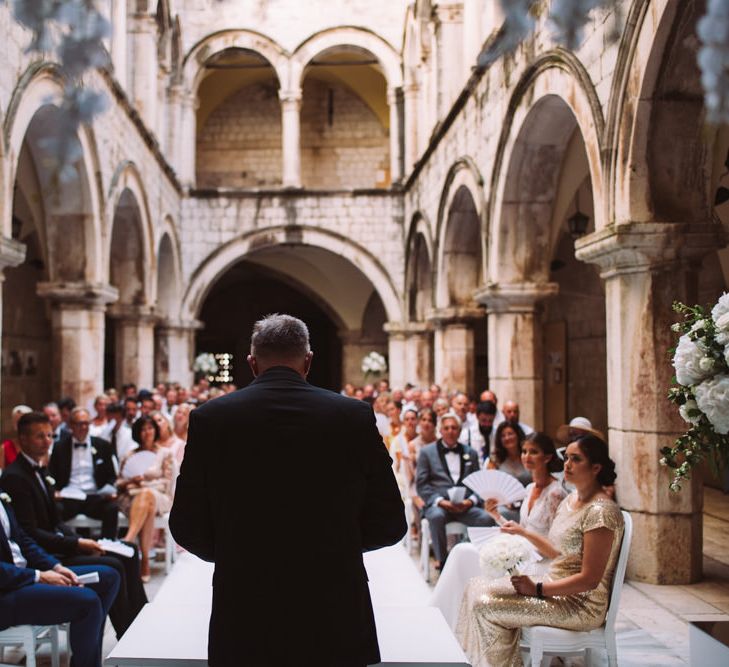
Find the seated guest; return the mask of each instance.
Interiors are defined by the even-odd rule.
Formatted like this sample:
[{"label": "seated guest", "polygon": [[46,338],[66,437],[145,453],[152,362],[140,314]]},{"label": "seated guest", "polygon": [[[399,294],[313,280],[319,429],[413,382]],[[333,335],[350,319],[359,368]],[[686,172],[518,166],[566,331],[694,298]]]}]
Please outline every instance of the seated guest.
[{"label": "seated guest", "polygon": [[19,419],[24,415],[32,411],[31,407],[24,405],[18,405],[13,408],[11,415],[13,427],[13,431],[16,435],[14,439],[8,439],[2,442],[2,448],[0,452],[0,469],[4,468],[12,464],[16,459],[20,451],[20,447],[17,438],[17,427]]},{"label": "seated guest", "polygon": [[[170,449],[160,447],[158,443],[160,434],[159,427],[151,416],[143,416],[135,421],[132,430],[132,435],[139,448],[131,453],[122,461],[117,486],[120,492],[119,499],[119,507],[124,514],[129,517],[129,526],[124,540],[134,542],[139,535],[141,556],[141,577],[144,582],[150,581],[150,569],[149,552],[152,545],[155,516],[160,516],[170,511],[173,500],[172,493],[176,467],[173,454]],[[152,452],[156,455],[154,462],[143,474],[130,477],[125,476],[125,469],[137,454]]]},{"label": "seated guest", "polygon": [[170,449],[177,464],[178,469],[183,457],[185,442],[178,437],[174,432],[169,418],[161,411],[154,411],[151,415],[159,429],[160,435],[158,443],[160,447]]},{"label": "seated guest", "polygon": [[94,403],[94,408],[96,414],[90,425],[90,436],[99,437],[110,442],[113,425],[107,414],[107,408],[111,402],[108,396],[101,394],[96,397]]},{"label": "seated guest", "polygon": [[193,406],[188,403],[183,403],[178,405],[173,418],[173,429],[175,436],[181,440],[184,444],[178,450],[177,454],[178,458],[178,464],[181,464],[184,457],[184,452],[188,437],[188,432],[190,416]]},{"label": "seated guest", "polygon": [[416,484],[416,466],[420,451],[426,446],[433,444],[437,442],[436,427],[437,418],[432,408],[422,408],[418,415],[417,425],[419,433],[415,438],[408,443],[409,451],[409,456],[407,461],[406,476],[410,496],[415,507],[419,510],[423,509],[424,504],[423,500],[417,495]]},{"label": "seated guest", "polygon": [[[111,539],[117,538],[118,518],[118,507],[113,487],[116,481],[116,464],[110,442],[89,435],[90,415],[86,409],[79,407],[73,409],[69,417],[70,435],[62,437],[53,450],[50,461],[49,471],[56,483],[56,493],[61,505],[61,518],[65,521],[81,514],[98,519],[102,521],[102,536]],[[85,495],[85,499],[65,497],[61,498],[60,494],[64,489]],[[100,490],[110,493],[100,494]]]},{"label": "seated guest", "polygon": [[615,464],[609,457],[606,443],[595,436],[588,435],[568,444],[564,466],[565,478],[576,488],[559,506],[546,539],[532,539],[541,554],[553,560],[545,578],[535,581],[527,576],[512,576],[510,586],[500,582],[490,582],[481,577],[471,579],[465,593],[457,627],[457,636],[474,667],[490,665],[521,665],[519,635],[522,627],[544,625],[576,631],[588,631],[600,627],[604,622],[609,600],[611,583],[622,541],[624,525],[619,507],[603,492],[603,486],[613,485],[615,478]]},{"label": "seated guest", "polygon": [[146,595],[140,578],[138,554],[129,559],[113,553],[105,555],[101,546],[93,540],[79,537],[71,528],[61,522],[54,499],[55,491],[54,481],[43,464],[52,441],[52,430],[47,416],[43,413],[33,412],[24,416],[19,420],[18,429],[21,453],[17,460],[5,470],[0,480],[0,487],[9,494],[13,501],[13,510],[22,529],[29,537],[47,552],[52,554],[65,565],[105,565],[116,570],[120,578],[120,589],[109,615],[118,637],[123,634],[147,601]]},{"label": "seated guest", "polygon": [[48,416],[53,432],[53,446],[57,443],[63,434],[70,434],[70,431],[65,424],[63,424],[60,411],[57,403],[53,402],[43,405],[43,412]]},{"label": "seated guest", "polygon": [[488,458],[493,448],[495,432],[495,422],[497,414],[497,409],[495,404],[490,401],[482,401],[477,404],[476,409],[476,427],[473,431],[473,434],[471,446],[479,451],[482,460]]},{"label": "seated guest", "polygon": [[117,449],[117,435],[124,421],[124,409],[123,404],[116,402],[111,402],[106,409],[106,413],[111,427],[109,433],[109,441],[112,447],[113,455],[119,460]]},{"label": "seated guest", "polygon": [[522,452],[522,447],[525,437],[523,432],[518,425],[514,425],[507,421],[503,421],[499,426],[494,437],[494,451],[486,463],[486,468],[499,470],[510,474],[516,478],[525,486],[531,482],[531,473],[523,467],[521,458]]},{"label": "seated guest", "polygon": [[512,400],[504,402],[503,410],[504,420],[514,425],[519,426],[524,434],[528,435],[534,432],[534,429],[530,426],[520,421],[520,409],[518,403]]},{"label": "seated guest", "polygon": [[[494,526],[495,520],[481,508],[482,500],[463,485],[463,479],[470,474],[479,470],[479,461],[477,452],[469,447],[458,442],[461,425],[459,417],[454,413],[448,412],[440,419],[440,438],[436,443],[423,448],[418,456],[416,482],[417,494],[424,502],[423,517],[429,520],[433,548],[436,561],[436,569],[440,569],[445,562],[447,555],[446,535],[445,528],[447,522],[458,521],[470,526]],[[468,496],[461,502],[454,502],[449,499],[449,489],[462,486]]]},{"label": "seated guest", "polygon": [[[546,434],[534,433],[526,439],[522,452],[522,462],[525,468],[530,471],[533,480],[526,488],[527,496],[521,506],[519,522],[508,521],[497,511],[495,499],[485,500],[485,508],[506,533],[521,535],[533,542],[537,548],[548,533],[559,505],[567,493],[562,485],[551,473],[562,471],[562,461],[557,454],[553,441]],[[440,609],[451,628],[455,629],[463,593],[469,580],[481,574],[478,550],[472,543],[462,543],[455,546],[449,556],[447,564],[434,589],[431,603]],[[550,560],[545,559],[536,564],[535,569],[545,572]]]},{"label": "seated guest", "polygon": [[[101,667],[103,633],[106,616],[119,588],[119,578],[115,570],[102,566],[82,566],[67,568],[32,541],[19,526],[11,508],[10,498],[4,492],[0,498],[0,630],[17,625],[52,625],[70,622],[69,644],[71,652],[71,667]],[[98,572],[99,582],[79,586],[78,575]]]},{"label": "seated guest", "polygon": [[116,454],[119,461],[123,460],[127,455],[137,447],[132,436],[132,426],[138,417],[139,407],[136,397],[125,397],[123,404],[123,419],[119,427],[116,431],[115,446],[116,444]]}]

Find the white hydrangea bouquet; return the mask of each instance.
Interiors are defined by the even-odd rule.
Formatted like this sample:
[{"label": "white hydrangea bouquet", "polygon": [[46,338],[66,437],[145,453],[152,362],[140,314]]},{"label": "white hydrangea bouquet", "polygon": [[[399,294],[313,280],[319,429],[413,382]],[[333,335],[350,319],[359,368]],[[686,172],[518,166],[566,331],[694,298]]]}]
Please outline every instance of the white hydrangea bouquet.
[{"label": "white hydrangea bouquet", "polygon": [[387,371],[387,362],[384,356],[374,351],[372,351],[363,358],[361,367],[362,371],[366,377],[371,375],[375,376],[379,376]]},{"label": "white hydrangea bouquet", "polygon": [[486,579],[492,580],[508,575],[516,575],[520,573],[519,569],[536,562],[541,559],[534,547],[525,537],[511,534],[500,533],[483,544],[479,551],[479,563],[483,574]]},{"label": "white hydrangea bouquet", "polygon": [[661,451],[662,456],[661,463],[672,470],[671,488],[674,492],[680,490],[682,481],[690,478],[692,469],[703,461],[707,459],[715,472],[729,463],[729,294],[725,293],[713,307],[709,316],[701,306],[691,307],[681,303],[674,303],[674,310],[683,315],[683,321],[673,325],[672,330],[681,335],[674,351],[673,361],[676,385],[669,390],[669,400],[678,405],[680,415],[690,426],[687,432],[676,440],[673,447],[664,447]]},{"label": "white hydrangea bouquet", "polygon": [[218,370],[218,366],[214,354],[210,353],[201,353],[195,358],[192,369],[194,372],[207,375],[216,373]]}]

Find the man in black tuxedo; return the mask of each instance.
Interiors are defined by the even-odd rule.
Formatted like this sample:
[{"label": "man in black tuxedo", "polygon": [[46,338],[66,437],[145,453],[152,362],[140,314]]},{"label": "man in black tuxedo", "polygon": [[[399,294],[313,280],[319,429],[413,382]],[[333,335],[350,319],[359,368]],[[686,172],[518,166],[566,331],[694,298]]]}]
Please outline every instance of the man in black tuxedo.
[{"label": "man in black tuxedo", "polygon": [[62,520],[67,520],[79,514],[102,520],[102,536],[111,539],[116,539],[118,532],[118,509],[115,492],[103,495],[98,492],[105,487],[109,490],[116,485],[117,471],[110,442],[100,438],[89,436],[90,416],[86,409],[78,407],[72,410],[69,418],[70,436],[62,436],[58,443],[54,446],[49,466],[50,475],[55,479],[57,493],[68,487],[86,494],[86,499],[63,498],[61,502]]},{"label": "man in black tuxedo", "polygon": [[208,661],[213,667],[315,665],[325,667],[359,667],[381,661],[362,552],[397,543],[406,532],[404,510],[388,454],[376,428],[374,416],[368,404],[309,385],[305,380],[312,361],[307,325],[288,315],[271,315],[255,324],[248,361],[256,379],[247,387],[206,403],[191,413],[189,435],[169,525],[176,541],[191,552],[215,564]]},{"label": "man in black tuxedo", "polygon": [[[102,566],[86,566],[67,568],[32,541],[18,525],[12,510],[12,499],[3,492],[0,496],[0,630],[17,625],[51,625],[70,622],[71,667],[101,667],[103,632],[106,615],[119,587],[119,578],[115,570]],[[98,572],[99,582],[79,586],[78,575]]]},{"label": "man in black tuxedo", "polygon": [[42,413],[34,412],[25,415],[18,421],[18,436],[21,452],[12,465],[7,467],[0,478],[0,487],[12,497],[15,515],[23,531],[47,552],[51,553],[66,565],[105,565],[116,570],[121,580],[119,592],[108,614],[119,638],[121,637],[147,601],[146,595],[140,576],[139,558],[135,546],[130,544],[136,553],[130,559],[113,553],[105,554],[103,549],[96,541],[80,537],[68,526],[61,522],[55,502],[55,481],[42,465],[53,438],[52,427],[47,416]]}]

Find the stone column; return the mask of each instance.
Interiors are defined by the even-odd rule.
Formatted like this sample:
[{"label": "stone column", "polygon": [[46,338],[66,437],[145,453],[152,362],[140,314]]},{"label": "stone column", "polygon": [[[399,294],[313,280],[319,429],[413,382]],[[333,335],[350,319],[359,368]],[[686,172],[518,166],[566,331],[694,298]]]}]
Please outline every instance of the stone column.
[{"label": "stone column", "polygon": [[451,107],[459,94],[467,78],[464,71],[463,64],[463,4],[459,3],[445,4],[438,3],[435,8],[438,24],[437,75],[438,119],[442,119]]},{"label": "stone column", "polygon": [[0,234],[0,344],[2,340],[3,286],[5,268],[18,266],[23,263],[26,255],[26,247],[23,243]]},{"label": "stone column", "polygon": [[184,186],[189,187],[194,187],[196,179],[196,157],[197,135],[196,118],[198,103],[195,94],[182,94],[180,120],[182,138],[178,152],[178,164],[174,166],[179,170],[178,173]]},{"label": "stone column", "polygon": [[671,307],[674,300],[696,303],[694,264],[705,254],[725,245],[718,225],[694,225],[671,223],[630,223],[611,226],[576,241],[576,255],[579,260],[597,264],[605,281],[608,373],[608,425],[610,452],[617,465],[617,498],[622,507],[631,512],[635,525],[628,570],[630,578],[660,584],[686,584],[700,579],[702,564],[702,489],[700,473],[678,493],[669,492],[669,471],[659,465],[660,448],[671,444],[687,427],[666,397],[673,373],[668,351],[676,341],[669,327],[677,318]]},{"label": "stone column", "polygon": [[411,172],[418,158],[418,142],[419,88],[417,84],[410,84],[403,87],[404,105],[404,167],[406,175]]},{"label": "stone column", "polygon": [[112,286],[105,284],[47,282],[38,284],[37,293],[41,297],[49,300],[51,312],[53,363],[50,369],[54,393],[58,396],[70,396],[80,405],[85,405],[103,390],[104,366],[105,318],[106,305],[118,299],[118,291]]},{"label": "stone column", "polygon": [[167,95],[167,118],[165,135],[162,142],[163,149],[168,161],[176,173],[180,176],[182,172],[181,167],[181,162],[182,148],[177,138],[184,135],[184,127],[183,123],[184,113],[183,109],[185,94],[181,85],[176,84],[169,87]]},{"label": "stone column", "polygon": [[514,400],[519,403],[521,420],[539,430],[542,426],[543,419],[542,332],[539,321],[539,305],[542,300],[556,294],[559,287],[553,283],[519,283],[490,286],[477,292],[475,296],[478,302],[484,304],[487,310],[489,377],[489,389],[495,392],[501,405],[507,400]]},{"label": "stone column", "polygon": [[110,54],[114,72],[114,76],[124,91],[128,93],[127,50],[127,42],[128,38],[127,29],[127,0],[112,0],[110,12],[111,34]]},{"label": "stone column", "polygon": [[390,383],[390,388],[403,388],[406,383],[410,381],[407,375],[406,360],[406,338],[400,325],[393,327],[390,323],[386,323],[385,328],[388,334],[388,371],[387,375]]},{"label": "stone column", "polygon": [[160,323],[155,332],[155,382],[177,382],[185,386],[192,386],[194,379],[194,374],[192,370],[195,342],[195,332],[204,325],[199,321],[189,322],[167,320]]},{"label": "stone column", "polygon": [[424,322],[411,322],[407,323],[386,323],[385,329],[393,342],[394,350],[402,356],[401,367],[398,369],[405,381],[399,385],[392,385],[401,387],[408,382],[416,386],[427,387],[432,381],[431,355],[432,349],[432,333],[428,324]]},{"label": "stone column", "polygon": [[126,383],[135,383],[138,388],[152,388],[154,380],[154,328],[157,321],[150,306],[141,306],[121,304],[116,304],[109,309],[110,316],[114,318],[115,334],[115,382],[118,387]]},{"label": "stone column", "polygon": [[468,393],[475,391],[475,341],[474,326],[477,320],[483,320],[483,311],[478,308],[457,307],[438,310],[430,313],[427,319],[434,331],[433,345],[434,349],[434,380],[446,391],[460,390]]},{"label": "stone column", "polygon": [[133,17],[130,31],[133,47],[133,72],[131,84],[133,103],[148,128],[153,134],[157,133],[156,120],[157,122],[158,80],[157,25],[153,16],[142,14]]},{"label": "stone column", "polygon": [[387,99],[389,106],[390,130],[390,177],[391,183],[398,183],[402,177],[402,170],[401,165],[402,161],[401,148],[400,107],[400,97],[399,93],[400,89],[389,88],[387,92]]},{"label": "stone column", "polygon": [[282,180],[283,187],[298,188],[302,187],[301,174],[300,120],[300,112],[302,101],[302,94],[301,89],[285,91],[280,90],[279,95],[281,103],[282,119],[282,155],[283,159]]}]

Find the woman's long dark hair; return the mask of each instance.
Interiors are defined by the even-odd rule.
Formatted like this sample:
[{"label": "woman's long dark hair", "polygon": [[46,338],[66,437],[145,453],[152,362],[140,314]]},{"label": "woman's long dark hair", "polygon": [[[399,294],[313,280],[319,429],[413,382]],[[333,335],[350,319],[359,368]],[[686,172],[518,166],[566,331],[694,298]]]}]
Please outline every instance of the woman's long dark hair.
[{"label": "woman's long dark hair", "polygon": [[563,471],[563,462],[557,452],[552,438],[541,432],[534,432],[525,438],[525,445],[527,442],[535,444],[545,456],[552,456],[547,465],[548,472],[553,473]]},{"label": "woman's long dark hair", "polygon": [[597,477],[598,483],[603,486],[609,486],[613,485],[616,479],[617,475],[615,471],[615,463],[609,456],[609,452],[607,444],[601,439],[596,436],[588,434],[580,437],[575,440],[583,453],[591,464],[599,464],[601,469]]},{"label": "woman's long dark hair", "polygon": [[494,456],[499,464],[503,463],[508,457],[508,453],[502,442],[502,436],[503,432],[506,428],[510,428],[516,433],[520,454],[521,452],[523,443],[525,439],[525,435],[519,424],[515,425],[508,421],[504,421],[499,424],[494,437]]},{"label": "woman's long dark hair", "polygon": [[141,446],[142,445],[141,436],[141,430],[145,424],[152,424],[155,431],[155,442],[159,441],[160,437],[160,430],[158,425],[152,417],[147,415],[140,416],[134,423],[133,422],[131,435],[133,440]]}]

